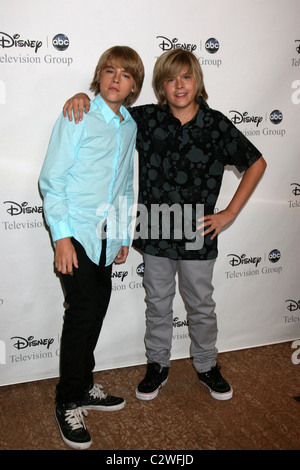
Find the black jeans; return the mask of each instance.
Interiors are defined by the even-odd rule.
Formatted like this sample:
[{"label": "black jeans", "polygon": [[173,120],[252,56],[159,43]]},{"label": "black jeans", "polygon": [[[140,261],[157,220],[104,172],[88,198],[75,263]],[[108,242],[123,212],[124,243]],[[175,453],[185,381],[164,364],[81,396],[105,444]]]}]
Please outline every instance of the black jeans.
[{"label": "black jeans", "polygon": [[68,307],[65,312],[61,341],[60,356],[60,380],[57,386],[56,402],[60,404],[74,402],[78,403],[82,400],[84,392],[93,384],[93,370],[95,365],[94,352],[100,333],[105,315],[109,304],[111,293],[111,279],[112,265],[105,267],[105,239],[104,241],[99,267],[88,258],[82,245],[76,240],[72,238],[72,242],[75,248],[78,259],[78,269],[74,268],[74,275],[60,275],[65,289],[65,299]]}]

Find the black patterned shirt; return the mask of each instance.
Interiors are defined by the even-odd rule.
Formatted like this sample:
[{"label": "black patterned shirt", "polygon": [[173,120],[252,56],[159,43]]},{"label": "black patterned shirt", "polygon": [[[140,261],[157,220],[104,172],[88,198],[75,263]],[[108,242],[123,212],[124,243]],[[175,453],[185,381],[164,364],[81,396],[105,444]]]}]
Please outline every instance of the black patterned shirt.
[{"label": "black patterned shirt", "polygon": [[[233,124],[225,115],[218,111],[211,109],[201,97],[198,111],[192,120],[183,125],[171,112],[169,107],[162,109],[153,104],[134,107],[129,110],[138,125],[137,148],[139,155],[139,187],[137,223],[133,245],[142,252],[157,256],[167,257],[176,260],[208,260],[217,258],[217,237],[211,240],[211,233],[201,238],[201,249],[196,243],[196,237],[192,238],[191,233],[195,233],[195,219],[199,218],[198,207],[204,208],[204,215],[213,214],[221,186],[225,166],[233,165],[242,173],[261,157],[261,153],[254,146]],[[188,208],[185,214],[191,214],[190,231],[184,230],[184,207]],[[182,224],[178,223],[178,213],[169,210],[181,208]],[[157,214],[158,207],[162,209],[160,217],[154,216],[152,210]],[[145,213],[147,213],[147,221],[145,230]],[[170,231],[164,231],[169,224]],[[146,210],[140,211],[140,206]]]}]

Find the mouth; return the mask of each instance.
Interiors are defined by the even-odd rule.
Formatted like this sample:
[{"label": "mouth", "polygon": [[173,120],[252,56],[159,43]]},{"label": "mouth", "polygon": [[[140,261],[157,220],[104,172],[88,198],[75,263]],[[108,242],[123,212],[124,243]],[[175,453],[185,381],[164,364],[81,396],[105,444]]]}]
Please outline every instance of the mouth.
[{"label": "mouth", "polygon": [[119,92],[119,89],[118,89],[114,87],[109,87],[109,91],[115,92]]},{"label": "mouth", "polygon": [[187,96],[187,93],[179,93],[175,94],[176,98],[183,98]]}]

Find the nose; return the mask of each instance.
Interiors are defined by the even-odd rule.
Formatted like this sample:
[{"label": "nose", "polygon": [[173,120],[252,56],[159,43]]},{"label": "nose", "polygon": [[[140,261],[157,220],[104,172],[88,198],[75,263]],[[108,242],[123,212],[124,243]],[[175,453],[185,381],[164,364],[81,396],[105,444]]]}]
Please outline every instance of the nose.
[{"label": "nose", "polygon": [[176,87],[178,88],[182,88],[183,84],[183,82],[182,77],[177,77],[176,80]]},{"label": "nose", "polygon": [[120,79],[120,73],[122,72],[116,71],[113,78],[113,82],[118,83],[119,83]]}]

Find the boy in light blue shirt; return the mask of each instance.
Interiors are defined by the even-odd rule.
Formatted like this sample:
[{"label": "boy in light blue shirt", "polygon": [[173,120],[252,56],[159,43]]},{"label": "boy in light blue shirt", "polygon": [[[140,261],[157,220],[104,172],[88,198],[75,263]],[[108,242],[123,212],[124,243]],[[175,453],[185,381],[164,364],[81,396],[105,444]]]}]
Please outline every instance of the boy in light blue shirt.
[{"label": "boy in light blue shirt", "polygon": [[131,218],[128,210],[133,204],[133,157],[135,149],[137,126],[126,108],[136,100],[142,87],[144,72],[142,61],[133,49],[123,46],[115,46],[101,55],[90,87],[96,96],[91,105],[91,111],[78,126],[60,116],[54,127],[46,157],[40,174],[39,183],[44,200],[44,213],[55,247],[55,267],[61,276],[66,294],[66,301],[69,306],[66,310],[61,341],[60,364],[60,378],[57,388],[55,416],[63,439],[70,446],[77,449],[88,448],[92,442],[81,415],[86,413],[85,409],[118,410],[125,406],[124,398],[110,396],[103,392],[102,386],[93,383],[94,352],[110,299],[112,262],[119,263],[126,261],[130,239]]}]

